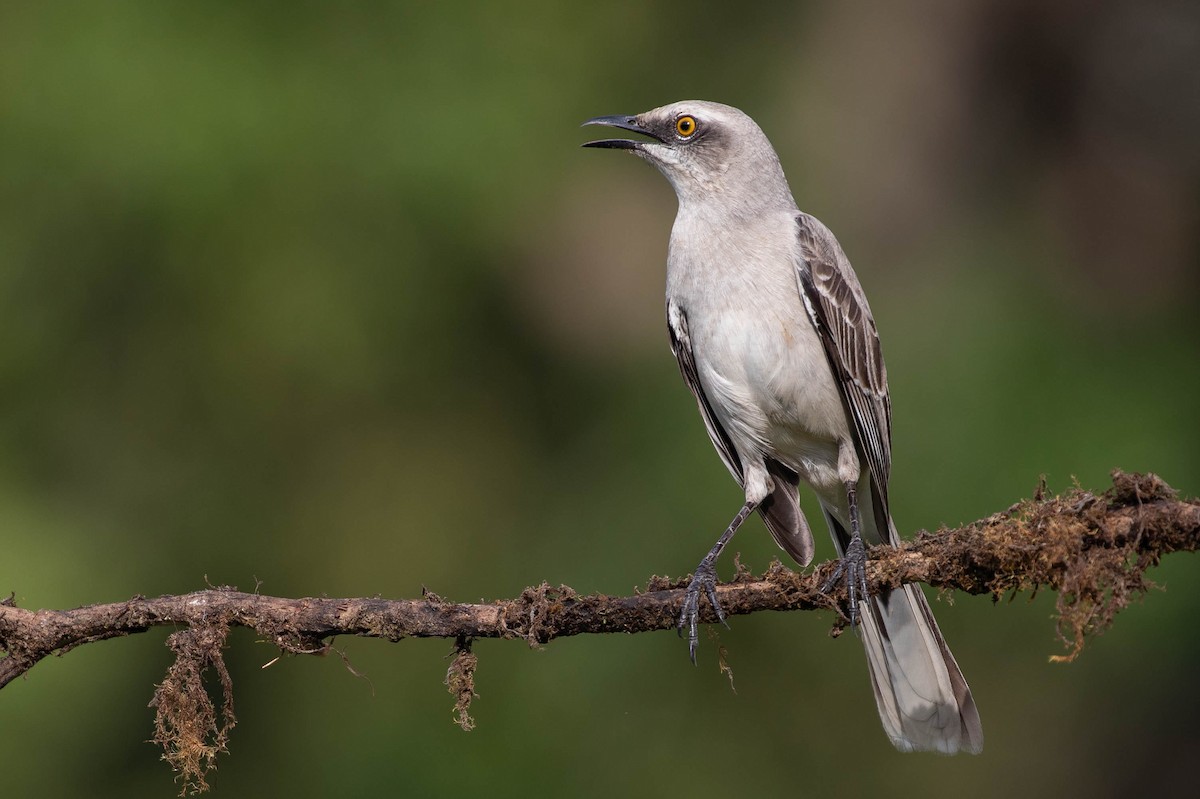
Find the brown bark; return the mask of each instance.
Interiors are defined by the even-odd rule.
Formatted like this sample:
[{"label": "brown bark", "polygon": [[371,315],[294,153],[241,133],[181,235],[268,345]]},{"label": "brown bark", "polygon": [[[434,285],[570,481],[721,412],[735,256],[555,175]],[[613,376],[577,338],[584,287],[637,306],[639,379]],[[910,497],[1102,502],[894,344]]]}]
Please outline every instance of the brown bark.
[{"label": "brown bark", "polygon": [[[136,633],[164,625],[188,627],[169,639],[177,660],[153,699],[159,714],[157,736],[188,787],[202,787],[204,774],[233,724],[231,689],[220,651],[230,626],[250,627],[288,653],[325,653],[335,635],[357,635],[398,641],[406,637],[454,638],[458,653],[447,677],[463,727],[470,728],[469,706],[476,663],[469,644],[473,638],[521,638],[534,645],[572,634],[666,630],[675,627],[687,579],[651,578],[646,590],[629,596],[579,595],[566,586],[542,585],[525,589],[517,598],[482,604],[453,603],[429,593],[418,601],[359,598],[280,598],[222,588],[64,610],[28,610],[16,607],[10,598],[0,604],[0,688],[51,654],[63,654],[82,644]],[[1047,498],[1041,486],[1035,497],[967,526],[920,534],[898,548],[878,547],[872,551],[867,580],[873,592],[916,581],[978,595],[1047,587],[1058,592],[1059,633],[1068,647],[1067,661],[1080,653],[1086,635],[1104,629],[1122,607],[1151,587],[1144,572],[1167,553],[1200,547],[1200,501],[1182,500],[1159,477],[1113,472],[1113,486],[1099,496],[1077,488],[1061,497]],[[828,563],[799,575],[777,562],[757,577],[739,566],[735,579],[718,587],[717,594],[729,616],[768,610],[808,610],[834,607],[845,598],[840,586],[829,596],[819,590],[834,566]],[[203,673],[214,668],[225,694],[221,725],[203,687]],[[702,620],[715,621],[704,602]]]}]

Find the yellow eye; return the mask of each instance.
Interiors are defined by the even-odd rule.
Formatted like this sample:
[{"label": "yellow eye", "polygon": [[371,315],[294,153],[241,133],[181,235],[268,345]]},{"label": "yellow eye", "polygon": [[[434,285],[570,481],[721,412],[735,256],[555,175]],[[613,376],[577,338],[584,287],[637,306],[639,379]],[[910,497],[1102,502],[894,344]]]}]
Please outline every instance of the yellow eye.
[{"label": "yellow eye", "polygon": [[694,134],[697,128],[696,120],[691,116],[684,116],[679,118],[676,122],[675,127],[678,135],[684,138],[688,138]]}]

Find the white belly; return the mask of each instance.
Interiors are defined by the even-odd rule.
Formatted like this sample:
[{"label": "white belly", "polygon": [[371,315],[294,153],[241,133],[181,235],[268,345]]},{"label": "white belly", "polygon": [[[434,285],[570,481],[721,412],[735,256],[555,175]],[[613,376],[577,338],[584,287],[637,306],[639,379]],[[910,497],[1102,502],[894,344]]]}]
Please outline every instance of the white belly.
[{"label": "white belly", "polygon": [[[795,273],[795,254],[786,251],[770,252],[743,247],[725,237],[703,253],[679,250],[680,237],[673,237],[668,274],[668,295],[687,315],[701,386],[744,463],[760,462],[765,454],[789,466],[820,494],[840,495],[843,486],[837,475],[839,444],[851,438],[842,402],[823,349],[802,302]],[[753,241],[789,241],[788,237],[768,234],[751,237]]]},{"label": "white belly", "polygon": [[[783,321],[773,315],[726,311],[710,316],[702,334],[693,329],[695,355],[702,384],[725,428],[736,430],[735,443],[744,459],[767,454],[796,470],[811,485],[841,490],[837,472],[839,444],[850,436],[842,403],[819,341],[805,315]],[[804,315],[803,307],[794,309]]]}]

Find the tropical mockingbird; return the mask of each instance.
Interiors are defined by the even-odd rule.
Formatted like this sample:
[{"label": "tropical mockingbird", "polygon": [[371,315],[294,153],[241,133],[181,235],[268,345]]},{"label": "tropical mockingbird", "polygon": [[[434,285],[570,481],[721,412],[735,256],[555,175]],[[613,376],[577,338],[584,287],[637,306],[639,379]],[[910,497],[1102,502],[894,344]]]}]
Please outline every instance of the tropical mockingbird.
[{"label": "tropical mockingbird", "polygon": [[715,591],[717,558],[743,521],[757,509],[779,546],[803,566],[813,559],[812,533],[798,502],[801,482],[814,492],[841,558],[835,579],[847,579],[851,623],[860,622],[875,696],[886,733],[900,750],[981,751],[983,732],[973,698],[918,585],[870,596],[865,582],[866,546],[900,541],[889,513],[890,407],[886,374],[876,328],[861,285],[835,237],[822,223],[797,208],[775,151],[755,121],[736,108],[705,101],[684,101],[632,116],[604,116],[585,122],[644,134],[645,140],[605,139],[583,146],[627,150],[656,166],[674,187],[679,205],[669,243],[666,295],[671,348],[720,457],[745,492],[745,503],[693,574],[678,627],[689,631],[689,652],[695,661],[698,608],[702,592],[724,622]]}]

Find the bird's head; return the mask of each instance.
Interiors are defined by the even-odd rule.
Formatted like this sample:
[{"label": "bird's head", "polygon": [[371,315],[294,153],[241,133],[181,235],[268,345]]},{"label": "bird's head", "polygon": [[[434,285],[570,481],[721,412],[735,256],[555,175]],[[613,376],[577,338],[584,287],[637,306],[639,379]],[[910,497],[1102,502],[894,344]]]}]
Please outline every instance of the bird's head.
[{"label": "bird's head", "polygon": [[680,101],[633,116],[620,115],[595,117],[582,125],[602,125],[645,135],[645,140],[605,139],[587,142],[584,147],[628,150],[657,167],[673,185],[681,203],[748,193],[766,199],[773,196],[792,201],[777,157],[766,136],[751,118],[737,108],[709,101]]}]

